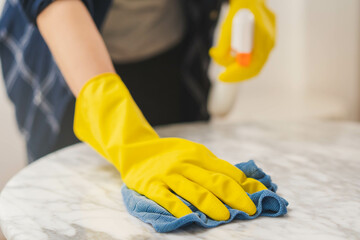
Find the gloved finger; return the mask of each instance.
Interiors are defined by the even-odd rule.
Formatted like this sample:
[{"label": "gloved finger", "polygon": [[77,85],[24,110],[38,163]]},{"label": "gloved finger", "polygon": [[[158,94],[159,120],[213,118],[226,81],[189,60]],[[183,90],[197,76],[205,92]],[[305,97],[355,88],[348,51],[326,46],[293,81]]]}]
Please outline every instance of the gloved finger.
[{"label": "gloved finger", "polygon": [[224,82],[236,82],[248,80],[255,76],[260,72],[261,68],[260,64],[253,63],[248,67],[244,67],[240,66],[237,62],[233,63],[227,67],[225,71],[219,75],[219,80],[223,81]]},{"label": "gloved finger", "polygon": [[276,21],[276,17],[273,11],[268,8],[264,2],[263,5],[263,9],[266,13],[268,18],[271,20],[268,22],[272,24],[272,28],[275,29]]},{"label": "gloved finger", "polygon": [[209,54],[215,62],[219,64],[219,65],[226,66],[232,63],[235,59],[230,53],[231,45],[231,36],[232,20],[236,12],[237,11],[232,11],[230,9],[225,19],[221,25],[221,28],[216,46],[210,49]]},{"label": "gloved finger", "polygon": [[259,181],[253,178],[248,178],[243,182],[241,184],[242,188],[247,192],[250,194],[252,194],[259,191],[266,190],[267,188],[266,186]]},{"label": "gloved finger", "polygon": [[255,34],[254,38],[255,44],[262,46],[263,50],[262,53],[266,48],[267,52],[270,52],[275,42],[276,33],[275,20],[275,16],[270,10],[265,7],[256,10],[256,16],[257,20],[255,26]]},{"label": "gloved finger", "polygon": [[154,185],[149,188],[149,190],[145,196],[154,201],[164,208],[176,217],[179,218],[189,214],[192,213],[191,209],[187,206],[176,196],[168,189],[166,185],[160,184],[162,185]]},{"label": "gloved finger", "polygon": [[227,66],[229,65],[235,61],[235,58],[230,54],[222,49],[218,47],[213,47],[209,49],[209,54],[214,61],[218,64],[222,66]]},{"label": "gloved finger", "polygon": [[[217,172],[225,175],[230,177],[243,187],[244,182],[245,184],[243,188],[246,192],[250,193],[254,193],[254,191],[258,191],[267,189],[261,182],[255,179],[251,178],[253,180],[248,180],[248,179],[244,172],[239,169],[233,165],[226,161],[218,158],[212,160],[213,164],[209,164],[205,166],[204,167],[204,168],[212,172]],[[247,191],[250,190],[251,192]]]},{"label": "gloved finger", "polygon": [[243,172],[238,168],[230,163],[224,160],[218,158],[214,158],[212,159],[211,160],[211,164],[203,165],[201,167],[211,172],[215,172],[223,174],[230,177],[234,180],[239,184],[245,181],[247,177],[244,172]]},{"label": "gloved finger", "polygon": [[196,183],[205,188],[211,192],[222,201],[226,204],[235,209],[237,209],[251,215],[255,214],[257,209],[253,202],[243,189],[236,181],[229,177],[223,174],[209,171],[194,165],[189,165],[182,173],[186,178]]},{"label": "gloved finger", "polygon": [[198,209],[209,217],[215,220],[220,221],[224,221],[229,219],[230,215],[229,211],[223,203],[209,191],[196,183],[193,182],[180,175],[176,175],[171,177],[167,178],[167,183],[170,188],[180,196],[191,203]]}]

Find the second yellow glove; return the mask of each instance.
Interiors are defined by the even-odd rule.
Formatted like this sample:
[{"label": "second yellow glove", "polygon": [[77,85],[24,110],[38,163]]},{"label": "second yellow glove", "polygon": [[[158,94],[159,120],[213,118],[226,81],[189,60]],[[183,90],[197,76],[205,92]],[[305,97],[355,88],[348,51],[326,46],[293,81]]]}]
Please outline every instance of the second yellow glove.
[{"label": "second yellow glove", "polygon": [[[265,6],[265,0],[230,0],[229,11],[222,25],[219,40],[216,46],[210,49],[210,55],[214,61],[221,65],[226,67],[226,71],[219,75],[219,80],[226,82],[236,82],[249,79],[255,76],[259,73],[266,61],[275,43],[275,15]],[[231,50],[232,27],[234,16],[241,9],[247,9],[253,13],[255,22],[253,45],[253,49],[251,55],[251,62],[249,66],[245,67],[238,64],[235,57],[231,54],[232,48]]]}]

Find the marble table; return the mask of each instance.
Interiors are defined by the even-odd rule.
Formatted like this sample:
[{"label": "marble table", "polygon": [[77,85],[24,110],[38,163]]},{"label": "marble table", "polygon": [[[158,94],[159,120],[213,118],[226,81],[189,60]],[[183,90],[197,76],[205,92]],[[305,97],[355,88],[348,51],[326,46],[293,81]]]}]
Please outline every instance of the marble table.
[{"label": "marble table", "polygon": [[285,217],[275,218],[262,217],[249,221],[237,221],[212,229],[204,229],[195,226],[165,234],[156,233],[153,228],[128,214],[123,203],[120,189],[122,182],[119,175],[115,169],[85,144],[78,144],[52,154],[27,167],[9,181],[0,196],[0,226],[8,240],[33,240],[99,239],[103,240],[124,239],[291,239],[360,239],[360,125],[353,123],[334,123],[312,122],[293,123],[279,122],[254,122],[215,125],[201,124],[176,125],[157,129],[161,136],[179,136],[206,144],[216,154],[232,163],[236,163],[252,159],[279,185],[278,194],[289,201],[288,213]]}]

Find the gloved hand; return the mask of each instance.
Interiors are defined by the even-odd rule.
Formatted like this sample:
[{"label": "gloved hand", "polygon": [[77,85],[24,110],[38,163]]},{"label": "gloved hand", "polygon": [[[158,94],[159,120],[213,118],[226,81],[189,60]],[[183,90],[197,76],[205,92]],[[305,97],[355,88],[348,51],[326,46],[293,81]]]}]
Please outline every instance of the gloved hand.
[{"label": "gloved hand", "polygon": [[[210,55],[214,61],[221,65],[226,67],[226,69],[219,77],[220,80],[226,82],[236,82],[246,80],[255,76],[259,73],[266,61],[270,52],[274,46],[275,40],[275,15],[265,6],[265,0],[230,0],[229,11],[222,25],[218,45],[210,49]],[[245,8],[249,9],[254,15],[255,20],[254,37],[252,56],[251,62],[249,66],[245,67],[242,66],[237,63],[235,57],[231,55],[231,47],[232,25],[233,17],[239,10]]]},{"label": "gloved hand", "polygon": [[215,220],[227,220],[230,215],[228,210],[223,203],[252,215],[256,213],[256,207],[246,193],[253,193],[267,188],[262,183],[252,178],[247,178],[243,172],[229,163],[216,157],[203,145],[179,138],[160,138],[154,130],[148,123],[133,100],[129,92],[117,74],[106,73],[89,80],[81,90],[76,102],[74,129],[76,136],[81,140],[89,144],[116,167],[121,174],[124,183],[130,188],[154,201],[166,209],[176,217],[181,217],[192,212],[171,190],[191,203],[211,218]]}]

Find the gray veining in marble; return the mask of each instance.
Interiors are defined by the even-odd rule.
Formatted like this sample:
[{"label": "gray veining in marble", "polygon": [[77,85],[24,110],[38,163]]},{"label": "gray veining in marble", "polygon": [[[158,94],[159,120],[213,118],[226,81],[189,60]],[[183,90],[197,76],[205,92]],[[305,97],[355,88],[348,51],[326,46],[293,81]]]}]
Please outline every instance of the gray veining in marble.
[{"label": "gray veining in marble", "polygon": [[129,215],[123,204],[120,189],[122,182],[120,176],[115,169],[85,144],[76,145],[50,155],[32,164],[19,173],[7,184],[0,197],[0,224],[5,236],[10,240],[35,240],[98,239],[105,240],[124,239],[262,239],[360,239],[360,125],[353,123],[335,123],[307,122],[301,123],[257,122],[220,125],[195,124],[181,125],[159,128],[160,136],[179,136],[205,144],[218,156],[232,163],[242,162],[252,159],[267,173],[271,175],[273,180],[279,187],[278,194],[290,202],[288,215],[278,218],[269,218],[263,217],[250,221],[237,221],[212,229],[203,229],[199,227],[191,227],[166,234],[156,233],[152,227]]}]

